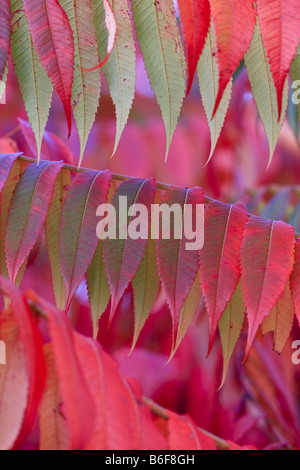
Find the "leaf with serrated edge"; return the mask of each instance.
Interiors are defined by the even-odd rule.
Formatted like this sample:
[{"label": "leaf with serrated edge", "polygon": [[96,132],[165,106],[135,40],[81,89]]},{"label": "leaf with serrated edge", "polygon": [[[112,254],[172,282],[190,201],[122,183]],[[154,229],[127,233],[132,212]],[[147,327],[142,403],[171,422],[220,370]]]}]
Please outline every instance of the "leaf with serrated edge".
[{"label": "leaf with serrated edge", "polygon": [[[138,179],[132,179],[122,183],[116,192],[112,200],[112,204],[116,210],[117,218],[117,239],[107,239],[103,241],[104,255],[104,259],[112,297],[112,301],[110,319],[110,324],[113,318],[117,307],[125,291],[139,267],[145,252],[147,244],[147,240],[140,238],[134,241],[129,237],[126,239],[119,238],[119,220],[120,196],[127,198],[127,203],[128,209],[137,204],[143,204],[148,211],[147,221],[150,227],[151,204],[153,204],[156,192],[156,183],[153,178],[148,180]],[[125,216],[128,226],[135,217],[130,216],[126,218],[127,213]]]},{"label": "leaf with serrated edge", "polygon": [[97,222],[96,213],[99,205],[106,204],[109,189],[111,181],[111,175],[110,171],[99,172],[92,170],[78,175],[73,181],[67,194],[62,213],[60,227],[60,259],[63,276],[67,291],[67,299],[65,308],[68,309],[73,296],[86,273],[95,253],[99,241],[96,234]]},{"label": "leaf with serrated edge", "polygon": [[245,58],[245,62],[254,98],[256,102],[260,117],[264,126],[269,145],[269,158],[268,167],[270,166],[284,119],[288,103],[288,79],[286,81],[282,98],[282,107],[283,111],[279,122],[278,111],[277,96],[275,87],[267,57],[263,44],[258,24],[254,33],[253,39]]},{"label": "leaf with serrated edge", "polygon": [[[171,226],[170,239],[159,238],[157,241],[157,252],[160,278],[166,295],[168,304],[170,308],[173,322],[173,342],[177,336],[178,331],[180,311],[195,279],[199,268],[199,250],[188,250],[186,246],[187,242],[186,231],[183,223],[181,227],[181,239],[175,239],[174,234],[174,222]],[[204,194],[202,189],[198,187],[190,188],[171,188],[167,190],[161,203],[170,207],[170,214],[173,204],[178,205],[181,210],[181,217],[188,205],[192,209],[194,217],[196,215],[194,211],[197,210],[197,206],[204,205]],[[185,221],[183,216],[180,222]]]},{"label": "leaf with serrated edge", "polygon": [[51,103],[53,87],[47,74],[40,61],[39,57],[33,44],[29,30],[27,19],[22,8],[22,4],[21,0],[11,0],[12,12],[12,29],[11,48],[14,67],[18,80],[28,118],[35,136],[38,160],[40,159],[41,146],[44,132],[48,118]]},{"label": "leaf with serrated edge", "polygon": [[100,70],[87,71],[97,65],[98,61],[98,48],[92,8],[90,0],[60,0],[60,4],[64,9],[69,19],[73,31],[75,48],[74,59],[74,77],[72,93],[72,107],[80,140],[80,151],[79,166],[81,165],[90,132],[94,122],[99,103],[101,87]]},{"label": "leaf with serrated edge", "polygon": [[159,292],[160,286],[160,281],[158,273],[156,250],[156,245],[155,240],[149,239],[145,254],[138,270],[132,281],[134,300],[135,322],[133,342],[131,352],[132,352],[135,347],[141,332],[150,314]]},{"label": "leaf with serrated edge", "polygon": [[233,80],[231,79],[226,87],[219,106],[214,117],[212,117],[217,97],[219,86],[219,70],[216,56],[217,46],[214,28],[215,26],[211,25],[202,54],[199,61],[197,69],[201,96],[206,116],[210,130],[211,140],[211,148],[209,157],[207,163],[210,161],[214,152],[222,129],[225,121],[231,97]]},{"label": "leaf with serrated edge", "polygon": [[174,341],[174,342],[170,358],[170,360],[174,357],[183,339],[191,325],[195,317],[198,313],[201,307],[202,292],[200,278],[200,271],[199,271],[188,295],[182,306],[179,317],[179,322],[177,336]]},{"label": "leaf with serrated edge", "polygon": [[11,27],[11,23],[10,0],[2,0],[0,6],[0,82],[3,78],[5,71],[8,58],[9,51],[10,45]]},{"label": "leaf with serrated edge", "polygon": [[66,303],[66,289],[61,270],[59,248],[59,240],[60,220],[63,206],[71,181],[71,173],[67,170],[62,170],[57,179],[55,184],[54,191],[46,220],[45,226],[47,246],[48,255],[51,269],[53,289],[57,307],[62,311]]},{"label": "leaf with serrated edge", "polygon": [[46,70],[49,77],[63,104],[67,119],[69,134],[71,133],[71,94],[73,79],[74,51],[74,45],[72,31],[67,16],[57,0],[22,0],[28,21],[32,39],[41,61]]},{"label": "leaf with serrated edge", "polygon": [[246,226],[241,253],[242,267],[242,287],[244,300],[247,310],[247,316],[249,325],[248,338],[245,359],[246,360],[257,331],[262,322],[266,318],[277,302],[283,293],[293,268],[294,262],[294,247],[295,243],[293,227],[290,226],[280,221],[271,221],[252,216]]},{"label": "leaf with serrated edge", "polygon": [[[128,119],[135,93],[136,63],[135,45],[132,28],[131,15],[128,4],[128,0],[111,0],[111,4],[114,12],[117,24],[117,34],[114,48],[107,62],[102,68],[102,70],[107,80],[111,96],[116,109],[117,126],[115,144],[113,154],[114,155],[117,149],[122,134]],[[107,44],[108,34],[105,22],[105,11],[102,1],[97,0],[93,0],[93,5],[95,22],[100,56],[101,60],[107,55]]]},{"label": "leaf with serrated edge", "polygon": [[264,321],[262,325],[262,331],[263,335],[264,335],[270,332],[274,332],[274,350],[280,354],[281,354],[289,338],[292,329],[294,317],[294,308],[292,299],[291,294],[290,284],[288,281],[284,292],[273,309],[269,315]]},{"label": "leaf with serrated edge", "polygon": [[5,252],[9,277],[12,283],[15,283],[20,269],[31,251],[41,231],[47,215],[56,179],[61,169],[62,163],[50,162],[42,162],[38,167],[34,164],[29,166],[23,174],[19,183],[16,188],[9,211],[5,239]]},{"label": "leaf with serrated edge", "polygon": [[173,0],[132,0],[132,8],[135,27],[137,36],[143,55],[148,75],[162,113],[166,132],[166,158],[167,158],[173,134],[176,128],[182,105],[185,94],[186,82],[186,65],[184,52],[178,28],[174,10]]},{"label": "leaf with serrated edge", "polygon": [[243,299],[242,291],[240,282],[237,287],[222,316],[219,323],[219,330],[221,339],[223,354],[223,373],[222,382],[220,388],[222,388],[225,382],[231,357],[241,333],[245,318],[245,314],[246,308]]},{"label": "leaf with serrated edge", "polygon": [[248,220],[248,215],[246,210],[243,206],[237,205],[224,204],[219,202],[213,202],[208,205],[205,216],[205,241],[204,246],[200,253],[201,267],[201,283],[208,313],[210,329],[209,352],[210,354],[220,318],[225,309],[237,286],[241,274],[240,261],[240,254],[245,226]]}]

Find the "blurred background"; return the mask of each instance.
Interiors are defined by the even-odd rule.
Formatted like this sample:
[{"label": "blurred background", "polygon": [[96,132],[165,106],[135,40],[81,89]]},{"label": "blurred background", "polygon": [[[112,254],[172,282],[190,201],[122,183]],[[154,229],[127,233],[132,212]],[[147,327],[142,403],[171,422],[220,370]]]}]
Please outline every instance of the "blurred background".
[{"label": "blurred background", "polygon": [[[210,163],[205,167],[210,151],[210,135],[196,81],[190,95],[184,102],[182,113],[171,147],[168,162],[164,162],[165,148],[164,126],[146,74],[141,56],[137,60],[137,78],[136,95],[130,118],[116,155],[111,159],[115,136],[115,112],[104,77],[100,105],[96,121],[89,139],[83,166],[95,169],[109,169],[113,172],[138,177],[154,177],[161,182],[184,186],[201,186],[208,196],[227,202],[244,202],[251,212],[268,218],[281,219],[291,223],[300,231],[300,153],[294,109],[290,110],[289,117],[284,124],[271,167],[266,171],[268,160],[268,144],[252,96],[246,72],[242,67],[235,78],[233,95],[227,117],[214,155]],[[272,338],[258,339],[246,367],[241,367],[244,349],[244,337],[240,340],[224,387],[218,391],[221,382],[222,366],[221,348],[218,339],[210,357],[206,359],[208,343],[208,322],[204,307],[187,335],[174,360],[166,366],[171,347],[171,320],[168,308],[160,296],[142,334],[135,352],[128,358],[132,339],[134,318],[132,292],[129,288],[120,305],[112,328],[107,332],[108,310],[101,320],[99,340],[106,350],[116,357],[124,377],[134,377],[139,381],[145,395],[162,405],[182,414],[188,413],[198,425],[221,437],[243,444],[253,444],[260,448],[273,448],[300,447],[299,418],[300,389],[299,385],[300,367],[291,363],[292,350],[290,342],[281,357],[272,351]],[[27,119],[16,79],[10,64],[7,91],[7,105],[0,105],[0,154],[21,151],[28,156],[35,156],[30,129],[17,119]],[[48,152],[52,145],[44,144],[42,157],[57,160],[62,156],[69,162],[78,162],[79,146],[75,125],[71,136],[67,141],[67,128],[63,107],[55,95],[46,130],[58,136],[57,152]],[[46,298],[53,301],[49,266],[42,236],[32,254],[21,289],[33,288]],[[86,289],[83,282],[73,302],[70,314],[72,324],[81,334],[92,335]],[[300,339],[299,327],[294,324],[293,339]]]}]

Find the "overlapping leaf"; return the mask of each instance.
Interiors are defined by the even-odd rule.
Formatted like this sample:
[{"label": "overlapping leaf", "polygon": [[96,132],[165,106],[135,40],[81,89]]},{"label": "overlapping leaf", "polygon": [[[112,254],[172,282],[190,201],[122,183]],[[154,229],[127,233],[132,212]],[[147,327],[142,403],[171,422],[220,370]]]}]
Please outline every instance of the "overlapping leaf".
[{"label": "overlapping leaf", "polygon": [[71,28],[67,16],[57,0],[22,0],[24,7],[34,45],[39,55],[41,61],[63,104],[68,122],[69,135],[71,131],[71,95],[73,79],[74,49],[74,43]]},{"label": "overlapping leaf", "polygon": [[[112,0],[112,7],[114,12],[117,25],[117,32],[114,49],[102,70],[106,77],[110,91],[116,110],[117,125],[115,145],[113,154],[116,152],[122,133],[127,122],[130,110],[133,102],[135,91],[136,64],[135,49],[135,45],[132,28],[131,15],[127,0]],[[98,42],[99,52],[101,59],[105,58],[107,53],[107,43],[109,43],[109,38],[105,21],[105,4],[98,0],[93,0],[94,15]]]},{"label": "overlapping leaf", "polygon": [[[196,187],[191,189],[184,188],[172,189],[167,190],[161,203],[168,209],[170,214],[173,212],[171,229],[169,234],[163,231],[157,242],[157,251],[160,276],[172,315],[173,321],[173,341],[176,341],[178,331],[180,311],[195,279],[199,268],[199,251],[201,247],[190,249],[187,247],[188,241],[186,230],[188,223],[191,228],[197,219],[197,230],[200,236],[203,229],[204,201],[204,196],[203,191]],[[188,205],[191,209],[191,218],[184,220]]]},{"label": "overlapping leaf", "polygon": [[7,62],[10,44],[11,25],[10,16],[10,0],[2,0],[0,7],[0,80],[2,80],[4,75],[5,69]]},{"label": "overlapping leaf", "polygon": [[206,116],[210,130],[211,140],[211,146],[210,155],[208,161],[209,162],[213,154],[225,120],[231,96],[232,88],[232,78],[226,87],[219,106],[213,118],[212,116],[215,108],[219,87],[219,70],[217,58],[217,45],[215,31],[213,24],[212,24],[209,30],[205,45],[202,54],[198,63],[198,73],[200,92]]},{"label": "overlapping leaf", "polygon": [[211,0],[211,12],[215,28],[218,47],[217,56],[220,74],[219,79],[219,89],[212,117],[214,116],[220,104],[224,92],[233,74],[239,65],[251,42],[256,20],[256,11],[252,0],[233,0],[229,3],[228,0]]},{"label": "overlapping leaf", "polygon": [[53,88],[50,80],[40,61],[39,57],[33,44],[27,21],[22,4],[22,0],[11,0],[12,18],[12,35],[11,42],[12,56],[17,77],[30,124],[34,133],[37,158],[39,159],[40,155],[43,135],[46,125],[50,108]]},{"label": "overlapping leaf", "polygon": [[208,207],[205,216],[205,241],[204,246],[200,253],[201,265],[201,282],[204,295],[210,324],[210,333],[209,352],[211,350],[220,318],[233,294],[240,278],[240,254],[245,226],[248,219],[247,211],[241,206],[237,206],[218,203],[211,203]]},{"label": "overlapping leaf", "polygon": [[179,0],[178,3],[185,42],[187,52],[189,71],[187,93],[190,92],[199,59],[204,47],[210,24],[210,7],[209,0]]},{"label": "overlapping leaf", "polygon": [[73,31],[75,48],[74,53],[74,79],[72,91],[72,107],[77,126],[80,142],[80,152],[79,165],[81,164],[90,131],[94,122],[99,103],[101,85],[100,74],[99,70],[88,71],[98,64],[98,48],[91,1],[89,0],[59,0],[66,13]]},{"label": "overlapping leaf", "polygon": [[245,56],[245,61],[249,78],[251,85],[253,94],[267,137],[269,145],[269,165],[270,165],[284,119],[288,103],[288,81],[287,79],[281,96],[282,102],[282,111],[281,118],[278,112],[278,106],[276,90],[270,69],[270,67],[266,53],[262,40],[260,29],[258,23],[255,30],[253,39],[248,52]]},{"label": "overlapping leaf", "polygon": [[171,142],[177,123],[185,93],[185,75],[186,69],[184,53],[178,29],[172,0],[158,0],[154,2],[151,0],[132,0],[132,7],[133,15],[137,37],[142,51],[148,75],[162,113],[166,132],[166,155],[167,157]]},{"label": "overlapping leaf", "polygon": [[106,203],[111,179],[111,174],[108,170],[104,172],[90,171],[78,175],[73,181],[67,195],[63,209],[61,218],[60,231],[60,256],[61,266],[67,292],[67,297],[66,308],[68,308],[70,302],[86,272],[92,260],[97,247],[98,241],[96,230],[96,214],[98,206]]},{"label": "overlapping leaf", "polygon": [[46,218],[49,208],[56,179],[61,169],[62,164],[49,162],[42,162],[39,167],[32,165],[27,168],[22,176],[14,194],[9,211],[7,224],[5,244],[5,251],[9,277],[12,282],[15,283],[19,272],[35,243],[40,233]]},{"label": "overlapping leaf", "polygon": [[242,286],[244,299],[247,310],[247,314],[249,326],[247,350],[246,357],[247,357],[258,328],[271,311],[283,293],[292,270],[294,262],[294,231],[292,227],[282,222],[270,221],[256,217],[252,217],[247,223],[242,248]]},{"label": "overlapping leaf", "polygon": [[257,0],[258,10],[258,16],[264,45],[269,62],[274,81],[277,94],[278,106],[278,120],[280,120],[282,112],[282,101],[286,79],[300,39],[300,3],[296,0]]}]

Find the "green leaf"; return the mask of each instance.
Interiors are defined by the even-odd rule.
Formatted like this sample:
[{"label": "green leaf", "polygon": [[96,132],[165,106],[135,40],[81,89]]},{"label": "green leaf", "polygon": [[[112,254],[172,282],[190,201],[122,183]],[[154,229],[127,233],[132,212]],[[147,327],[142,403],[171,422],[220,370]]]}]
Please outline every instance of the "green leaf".
[{"label": "green leaf", "polygon": [[158,272],[156,250],[156,243],[154,239],[149,239],[148,245],[140,266],[132,282],[134,300],[135,324],[133,341],[131,353],[135,347],[141,332],[151,312],[158,295],[160,287],[160,281]]},{"label": "green leaf", "polygon": [[87,278],[88,292],[91,310],[94,338],[96,339],[98,335],[99,321],[102,315],[106,311],[110,298],[110,292],[107,275],[105,269],[103,253],[103,243],[100,241],[91,264],[87,272]]},{"label": "green leaf", "polygon": [[47,247],[50,265],[51,269],[54,294],[57,307],[61,310],[63,310],[66,303],[66,289],[62,274],[60,263],[59,244],[59,238],[60,220],[63,206],[71,181],[71,177],[70,172],[66,170],[62,170],[56,181],[54,191],[45,224]]},{"label": "green leaf", "polygon": [[226,379],[230,360],[236,345],[241,333],[245,317],[245,311],[246,309],[244,304],[241,286],[241,281],[237,287],[219,323],[219,328],[223,352],[223,375],[221,389]]},{"label": "green leaf", "polygon": [[255,29],[253,40],[245,57],[245,61],[249,78],[251,85],[253,94],[267,137],[269,144],[269,160],[268,167],[270,166],[278,139],[285,116],[288,103],[288,78],[286,81],[283,95],[282,114],[279,121],[278,108],[277,94],[267,57],[263,44],[260,30],[258,24]]},{"label": "green leaf", "polygon": [[74,78],[72,94],[72,106],[80,141],[80,151],[79,166],[81,165],[89,135],[95,119],[99,103],[101,87],[100,70],[88,71],[97,66],[99,62],[96,32],[94,23],[92,6],[90,0],[60,0],[60,4],[64,9],[68,17],[74,36],[75,49],[74,56]]},{"label": "green leaf", "polygon": [[219,70],[217,58],[217,42],[213,24],[210,28],[204,49],[198,64],[198,75],[200,91],[205,112],[210,130],[211,140],[211,149],[209,158],[207,164],[211,159],[216,147],[226,116],[231,98],[232,88],[232,80],[228,83],[217,111],[213,119],[211,118],[214,110],[219,89]]},{"label": "green leaf", "polygon": [[[110,0],[115,16],[117,24],[117,33],[115,46],[107,62],[102,68],[102,70],[107,80],[111,96],[116,109],[117,126],[115,144],[113,154],[115,154],[122,134],[128,119],[135,93],[136,65],[136,61],[135,46],[132,27],[131,15],[128,4],[128,0]],[[102,61],[106,57],[107,51],[108,32],[105,22],[105,11],[102,1],[97,0],[93,0],[93,5],[95,22],[99,49],[99,54]]]},{"label": "green leaf", "polygon": [[166,134],[166,157],[167,157],[174,132],[176,128],[182,105],[185,94],[186,84],[186,65],[184,52],[178,28],[174,9],[173,0],[132,0],[132,9],[136,32],[143,56],[150,81],[160,107],[165,126]]},{"label": "green leaf", "polygon": [[53,87],[49,78],[41,63],[32,41],[28,26],[28,22],[26,18],[21,0],[11,0],[12,18],[12,27],[11,48],[14,65],[28,118],[34,133],[36,141],[38,159],[40,159],[41,146],[44,132],[48,118],[51,103]]}]

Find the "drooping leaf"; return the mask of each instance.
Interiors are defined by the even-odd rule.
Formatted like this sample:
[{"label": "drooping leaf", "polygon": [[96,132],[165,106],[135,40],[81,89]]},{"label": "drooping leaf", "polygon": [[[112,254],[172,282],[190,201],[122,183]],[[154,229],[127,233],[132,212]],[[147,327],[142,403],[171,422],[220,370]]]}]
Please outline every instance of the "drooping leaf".
[{"label": "drooping leaf", "polygon": [[[197,225],[198,237],[203,229],[204,205],[204,194],[201,188],[196,187],[191,189],[183,188],[172,188],[166,191],[162,204],[167,207],[171,214],[173,205],[177,205],[179,212],[175,210],[173,217],[170,234],[165,234],[157,240],[157,250],[159,270],[161,280],[171,312],[173,321],[173,341],[177,339],[180,312],[184,302],[195,280],[199,266],[199,251],[201,247],[195,248],[187,247],[188,240],[186,230],[188,222],[192,226],[195,222],[197,217]],[[186,209],[190,205],[192,218],[185,220]],[[175,239],[176,231],[181,238]]]},{"label": "drooping leaf", "polygon": [[256,20],[256,12],[253,0],[233,0],[229,2],[228,0],[210,0],[211,12],[215,28],[218,48],[217,51],[217,58],[220,72],[219,81],[219,88],[212,117],[214,116],[220,104],[224,92],[229,82],[240,63],[250,44],[252,38]]},{"label": "drooping leaf", "polygon": [[95,423],[94,406],[93,398],[90,393],[78,358],[76,352],[74,333],[70,326],[67,317],[61,312],[38,296],[33,292],[28,292],[28,298],[40,307],[44,311],[47,316],[55,361],[55,367],[57,372],[62,400],[64,404],[64,412],[67,422],[70,440],[70,450],[83,450],[93,434],[93,428]]},{"label": "drooping leaf", "polygon": [[294,317],[294,308],[292,299],[291,295],[290,284],[288,281],[284,292],[272,310],[270,314],[264,321],[262,325],[262,331],[263,335],[264,335],[270,332],[274,332],[274,350],[279,353],[282,353],[290,335],[292,329]]},{"label": "drooping leaf", "polygon": [[243,299],[241,283],[239,283],[221,318],[219,324],[219,328],[223,353],[223,376],[220,389],[224,385],[226,378],[231,357],[233,353],[238,340],[240,336],[245,318],[245,314],[246,308]]},{"label": "drooping leaf", "polygon": [[132,281],[134,300],[135,321],[133,341],[131,351],[135,348],[137,342],[140,334],[151,312],[159,292],[160,286],[160,282],[157,264],[156,245],[155,240],[149,239],[145,254],[143,258],[140,266],[135,276]]},{"label": "drooping leaf", "polygon": [[151,0],[132,0],[132,7],[133,15],[137,37],[142,51],[148,75],[162,113],[166,132],[166,157],[167,157],[173,134],[177,125],[178,119],[185,94],[185,86],[186,67],[184,53],[178,29],[172,0],[158,0],[154,2]]},{"label": "drooping leaf", "polygon": [[280,120],[283,108],[282,103],[285,84],[290,68],[293,59],[300,40],[300,3],[296,0],[257,0],[259,23],[264,45],[271,69],[277,94],[278,108],[278,121]]},{"label": "drooping leaf", "polygon": [[8,57],[10,45],[11,23],[10,0],[2,0],[0,7],[0,81],[3,79]]},{"label": "drooping leaf", "polygon": [[107,170],[103,172],[99,172],[91,170],[78,175],[73,181],[68,192],[63,208],[60,227],[60,258],[62,271],[67,291],[67,300],[65,308],[69,307],[70,303],[92,260],[98,244],[98,240],[96,231],[97,225],[96,213],[98,206],[106,203],[111,180],[111,173]]},{"label": "drooping leaf", "polygon": [[54,162],[42,162],[39,167],[33,164],[28,167],[23,174],[14,194],[11,203],[8,215],[7,226],[5,238],[5,249],[9,278],[15,284],[19,272],[26,259],[30,253],[40,233],[46,218],[50,203],[56,179],[61,169],[62,164]]},{"label": "drooping leaf", "polygon": [[190,92],[199,59],[204,47],[210,24],[210,5],[209,0],[179,0],[178,4],[185,42],[187,54],[189,72],[187,94]]},{"label": "drooping leaf", "polygon": [[98,328],[99,320],[104,312],[105,312],[111,296],[109,286],[108,280],[105,268],[103,253],[103,242],[100,240],[94,256],[87,273],[87,280],[89,299],[91,307],[92,322],[93,326],[94,338],[97,338],[98,334]]},{"label": "drooping leaf", "polygon": [[12,34],[11,45],[14,67],[18,80],[24,103],[34,136],[36,157],[40,160],[41,145],[44,132],[48,118],[51,102],[53,88],[50,80],[45,70],[42,65],[32,41],[27,19],[24,13],[23,5],[21,0],[11,0],[12,18]]},{"label": "drooping leaf", "polygon": [[168,410],[168,418],[169,441],[171,450],[217,450],[216,445],[211,438],[200,431],[195,424],[190,418],[189,416],[180,416]]},{"label": "drooping leaf", "polygon": [[6,348],[6,365],[0,365],[0,424],[2,431],[0,434],[0,450],[12,450],[22,426],[27,404],[29,389],[29,379],[26,367],[26,359],[24,353],[24,348],[20,339],[19,329],[11,311],[5,311],[0,314],[0,339],[5,342]]},{"label": "drooping leaf", "polygon": [[42,63],[63,104],[68,124],[69,134],[71,133],[71,97],[73,78],[74,50],[74,44],[72,32],[67,16],[57,0],[22,0],[25,9],[25,13],[28,20],[30,30],[33,42]]},{"label": "drooping leaf", "polygon": [[222,129],[224,124],[231,97],[233,79],[231,79],[226,87],[218,108],[213,118],[212,117],[216,102],[219,88],[219,70],[217,58],[217,47],[215,31],[213,24],[212,24],[209,30],[205,45],[198,64],[198,73],[200,92],[206,116],[210,130],[211,140],[211,147],[210,154],[207,164],[211,159],[213,154]]},{"label": "drooping leaf", "polygon": [[202,297],[202,293],[200,277],[200,270],[198,273],[187,297],[182,306],[179,317],[179,322],[177,336],[174,341],[174,342],[170,358],[170,360],[174,357],[183,339],[191,325],[195,317],[198,313],[202,307],[201,299]]},{"label": "drooping leaf", "polygon": [[94,122],[99,103],[101,87],[100,73],[99,70],[87,71],[98,64],[98,48],[91,1],[89,0],[60,0],[61,5],[64,9],[68,17],[73,32],[75,49],[74,56],[74,80],[72,92],[72,107],[80,140],[80,151],[79,166],[81,165],[90,131]]},{"label": "drooping leaf", "polygon": [[25,366],[29,381],[27,404],[22,423],[22,427],[18,435],[18,438],[15,443],[15,448],[19,448],[23,441],[28,435],[35,423],[37,418],[39,405],[44,389],[46,373],[45,363],[42,351],[42,340],[35,321],[33,319],[27,305],[24,301],[19,291],[4,278],[0,276],[0,288],[1,292],[10,302],[10,308],[12,312],[19,329],[19,340],[22,345],[22,349],[25,360]]},{"label": "drooping leaf", "polygon": [[61,310],[63,310],[66,304],[67,299],[66,296],[66,289],[61,269],[59,248],[60,236],[60,221],[64,202],[71,183],[71,175],[69,171],[63,169],[58,176],[55,185],[53,194],[45,223],[45,227],[47,246],[47,250],[51,269],[53,290],[57,307]]},{"label": "drooping leaf", "polygon": [[[103,72],[106,77],[112,99],[116,109],[117,126],[115,144],[113,154],[115,154],[122,134],[128,119],[129,113],[131,109],[135,92],[136,65],[135,46],[132,28],[131,14],[127,0],[111,0],[112,7],[114,12],[117,25],[117,31],[115,45],[107,62],[103,67]],[[99,54],[102,60],[107,54],[107,45],[109,42],[109,38],[105,21],[105,4],[98,0],[93,0],[94,15],[99,49]]]},{"label": "drooping leaf", "polygon": [[61,397],[59,386],[59,382],[56,370],[54,354],[51,344],[46,344],[43,349],[47,365],[47,377],[45,393],[44,393],[39,412],[39,418],[40,440],[39,448],[41,451],[58,450],[68,450],[70,446],[68,429],[65,417],[63,413]]},{"label": "drooping leaf", "polygon": [[[131,179],[121,184],[117,190],[112,200],[112,204],[115,208],[117,217],[116,230],[116,239],[107,238],[103,242],[105,264],[112,296],[112,302],[110,320],[111,322],[117,307],[125,291],[138,269],[143,258],[146,249],[148,237],[135,240],[128,236],[127,227],[135,220],[135,216],[128,216],[129,207],[142,204],[147,211],[147,216],[141,212],[142,224],[146,224],[150,227],[151,204],[153,204],[156,192],[156,183],[154,179],[145,180],[139,179]],[[125,232],[119,236],[120,231]]]},{"label": "drooping leaf", "polygon": [[207,308],[210,326],[210,331],[209,352],[211,351],[220,318],[233,294],[239,281],[241,273],[240,266],[240,253],[244,231],[248,218],[246,210],[241,206],[229,205],[216,202],[210,204],[206,210],[205,219],[205,241],[204,246],[200,253],[201,265],[201,282]]},{"label": "drooping leaf", "polygon": [[298,238],[296,242],[295,249],[295,263],[293,271],[291,277],[291,290],[295,313],[297,317],[300,326],[300,239]]},{"label": "drooping leaf", "polygon": [[267,137],[269,145],[269,165],[271,163],[277,142],[284,119],[288,103],[288,79],[286,81],[282,97],[282,114],[280,119],[279,119],[276,89],[274,83],[267,57],[264,47],[260,30],[257,23],[254,34],[253,39],[245,58],[245,62],[254,97]]},{"label": "drooping leaf", "polygon": [[[43,136],[41,148],[41,157],[43,160],[54,161],[63,161],[68,164],[73,165],[75,164],[74,156],[70,150],[64,142],[57,136],[51,132],[45,131]],[[38,158],[35,141],[34,135],[30,126],[29,123],[19,118],[18,120],[24,137],[33,155]]]},{"label": "drooping leaf", "polygon": [[292,270],[294,262],[294,231],[292,227],[280,221],[269,221],[256,217],[252,217],[246,225],[245,233],[241,252],[242,262],[242,286],[244,299],[247,310],[247,316],[249,325],[248,340],[246,354],[246,359],[258,328],[271,311],[283,293]]}]

